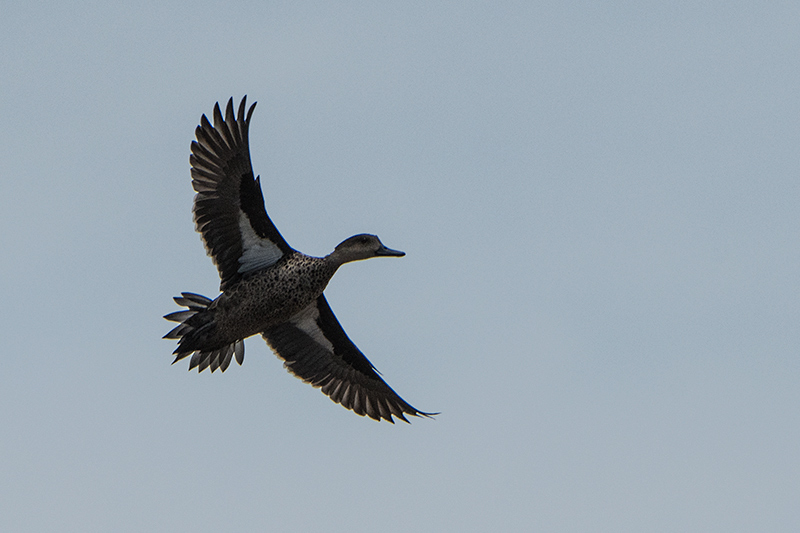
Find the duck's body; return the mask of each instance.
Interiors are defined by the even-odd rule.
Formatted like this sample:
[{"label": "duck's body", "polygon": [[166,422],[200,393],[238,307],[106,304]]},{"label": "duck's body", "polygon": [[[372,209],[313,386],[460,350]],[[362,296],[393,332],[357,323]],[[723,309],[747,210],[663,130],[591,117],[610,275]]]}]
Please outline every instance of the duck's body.
[{"label": "duck's body", "polygon": [[375,235],[361,234],[345,240],[326,257],[313,257],[300,253],[289,246],[272,223],[264,209],[259,178],[254,179],[250,163],[247,131],[254,104],[245,116],[244,98],[235,117],[230,99],[224,120],[217,104],[214,110],[214,126],[203,116],[192,146],[191,165],[195,195],[194,210],[196,226],[220,273],[222,293],[214,300],[192,293],[184,293],[174,301],[188,309],[170,314],[164,318],[181,323],[164,337],[179,339],[175,362],[191,355],[190,369],[226,370],[233,357],[242,365],[244,354],[243,339],[260,333],[292,373],[319,388],[333,400],[360,414],[393,422],[392,415],[407,421],[403,415],[429,416],[406,403],[380,377],[370,363],[346,335],[327,304],[323,291],[336,271],[343,263],[379,256],[401,256],[405,253],[386,248]]},{"label": "duck's body", "polygon": [[205,310],[204,316],[195,318],[199,325],[213,317],[213,325],[200,335],[198,329],[194,335],[182,336],[179,346],[180,352],[217,349],[262,332],[270,327],[286,322],[318,298],[335,272],[336,266],[327,258],[317,258],[296,252],[283,258],[275,265],[257,272],[230,287],[213,301]]}]

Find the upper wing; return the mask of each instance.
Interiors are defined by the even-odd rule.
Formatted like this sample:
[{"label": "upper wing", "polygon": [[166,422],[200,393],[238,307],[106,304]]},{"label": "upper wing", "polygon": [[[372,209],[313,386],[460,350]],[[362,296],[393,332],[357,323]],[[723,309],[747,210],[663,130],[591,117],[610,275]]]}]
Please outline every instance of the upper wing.
[{"label": "upper wing", "polygon": [[285,255],[293,251],[280,234],[266,213],[259,178],[254,178],[249,151],[248,130],[255,103],[249,108],[245,118],[246,100],[245,96],[238,107],[238,116],[234,115],[232,97],[228,102],[224,120],[217,102],[214,108],[212,126],[204,114],[195,132],[197,140],[192,142],[190,159],[193,188],[196,192],[193,211],[196,229],[200,232],[208,253],[218,268],[223,291],[246,274],[272,265]]},{"label": "upper wing", "polygon": [[393,423],[392,415],[408,422],[404,414],[429,417],[437,413],[427,413],[419,411],[406,402],[392,389],[387,385],[364,355],[349,339],[331,310],[325,298],[322,294],[317,300],[286,323],[268,329],[261,334],[279,357],[285,360],[285,367],[302,380],[320,389],[334,401],[362,416],[366,415],[376,420],[383,419]]}]

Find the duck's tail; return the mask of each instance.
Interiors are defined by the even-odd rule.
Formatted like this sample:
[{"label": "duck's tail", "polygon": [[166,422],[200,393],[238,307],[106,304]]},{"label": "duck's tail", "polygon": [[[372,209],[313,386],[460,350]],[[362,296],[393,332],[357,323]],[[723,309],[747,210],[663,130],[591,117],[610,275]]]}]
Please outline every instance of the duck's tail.
[{"label": "duck's tail", "polygon": [[233,343],[219,347],[207,349],[208,339],[213,338],[215,326],[213,312],[207,309],[212,302],[209,298],[193,293],[184,292],[178,297],[174,297],[175,303],[188,309],[164,315],[167,320],[180,323],[162,338],[169,339],[179,339],[179,344],[173,353],[177,356],[173,363],[191,355],[189,371],[197,367],[199,372],[209,367],[212,373],[219,368],[223,373],[230,364],[233,356],[241,366],[244,359],[244,340],[238,340]]}]

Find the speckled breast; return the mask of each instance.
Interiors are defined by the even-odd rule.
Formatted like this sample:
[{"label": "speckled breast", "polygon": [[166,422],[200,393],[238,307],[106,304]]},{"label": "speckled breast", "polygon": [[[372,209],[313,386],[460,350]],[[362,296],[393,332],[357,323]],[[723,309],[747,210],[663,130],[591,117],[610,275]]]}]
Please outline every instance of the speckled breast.
[{"label": "speckled breast", "polygon": [[218,331],[231,340],[244,338],[259,333],[268,327],[285,322],[318,298],[322,293],[335,272],[336,268],[323,258],[312,257],[296,253],[283,259],[271,267],[246,278],[218,298],[215,320]]}]

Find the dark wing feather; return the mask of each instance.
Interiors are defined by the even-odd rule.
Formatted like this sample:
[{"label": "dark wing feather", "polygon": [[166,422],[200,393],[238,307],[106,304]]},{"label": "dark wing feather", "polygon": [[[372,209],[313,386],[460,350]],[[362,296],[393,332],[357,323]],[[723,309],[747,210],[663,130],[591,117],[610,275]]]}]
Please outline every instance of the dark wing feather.
[{"label": "dark wing feather", "polygon": [[196,131],[196,141],[192,141],[190,159],[193,188],[196,192],[193,211],[196,229],[200,232],[208,253],[218,268],[223,292],[247,273],[271,266],[284,255],[293,251],[280,234],[266,213],[259,178],[254,178],[250,157],[248,135],[249,123],[256,104],[251,105],[245,116],[246,96],[239,105],[238,114],[234,114],[232,98],[228,102],[224,119],[217,103],[214,108],[212,125],[204,114]]},{"label": "dark wing feather", "polygon": [[383,419],[393,423],[392,415],[408,422],[404,415],[429,417],[437,413],[421,412],[403,400],[379,375],[371,363],[347,336],[322,294],[317,300],[286,323],[268,329],[261,334],[276,354],[285,361],[285,366],[296,376],[315,387],[321,388],[322,392],[338,403],[362,416],[366,415],[376,420]]}]

